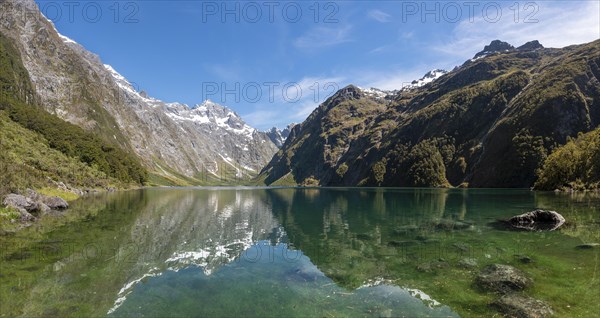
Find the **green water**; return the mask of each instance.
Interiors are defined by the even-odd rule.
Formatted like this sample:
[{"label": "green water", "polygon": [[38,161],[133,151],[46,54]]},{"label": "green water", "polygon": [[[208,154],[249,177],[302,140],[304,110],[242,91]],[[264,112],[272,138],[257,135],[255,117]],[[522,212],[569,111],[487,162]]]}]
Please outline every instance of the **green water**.
[{"label": "green water", "polygon": [[[473,282],[479,270],[486,265],[494,263],[510,264],[526,272],[535,282],[525,293],[548,303],[559,317],[594,317],[600,310],[600,249],[577,249],[578,244],[600,242],[600,196],[589,194],[572,195],[511,190],[403,189],[184,188],[174,189],[152,189],[97,195],[76,201],[64,216],[48,217],[26,230],[0,237],[0,317],[71,316],[156,317],[177,316],[324,316],[487,317],[499,314],[488,305],[499,296],[478,290]],[[490,226],[493,221],[534,209],[545,208],[559,211],[569,222],[557,232],[512,232]],[[459,265],[466,258],[474,259],[478,265],[466,268]]]}]

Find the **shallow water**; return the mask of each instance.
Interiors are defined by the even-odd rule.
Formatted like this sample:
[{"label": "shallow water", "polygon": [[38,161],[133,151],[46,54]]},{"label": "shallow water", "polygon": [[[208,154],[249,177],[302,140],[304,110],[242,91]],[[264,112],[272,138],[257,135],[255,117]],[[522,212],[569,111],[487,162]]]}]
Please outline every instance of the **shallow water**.
[{"label": "shallow water", "polygon": [[[158,188],[93,196],[76,201],[64,217],[47,217],[35,226],[11,236],[0,237],[0,316],[112,316],[116,317],[215,316],[389,316],[427,317],[490,316],[497,312],[488,305],[498,296],[479,290],[473,283],[477,272],[486,264],[499,263],[516,266],[532,277],[535,284],[524,293],[547,302],[559,316],[592,316],[600,312],[599,249],[577,249],[580,244],[600,241],[600,198],[593,195],[573,195],[531,192],[524,190],[396,189],[333,188],[328,189],[261,188]],[[570,223],[556,232],[512,232],[490,226],[493,221],[534,209],[547,208],[561,212]],[[458,264],[466,258],[473,259],[478,265],[466,269]]]}]

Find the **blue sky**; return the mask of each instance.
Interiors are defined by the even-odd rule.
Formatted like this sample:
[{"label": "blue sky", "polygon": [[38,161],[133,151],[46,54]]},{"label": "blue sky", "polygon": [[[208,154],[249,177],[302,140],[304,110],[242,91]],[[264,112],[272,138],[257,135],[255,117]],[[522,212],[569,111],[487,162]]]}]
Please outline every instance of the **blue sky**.
[{"label": "blue sky", "polygon": [[461,64],[494,39],[500,39],[517,46],[535,38],[548,48],[588,42],[600,38],[600,6],[598,1],[539,1],[535,2],[493,1],[474,2],[418,1],[302,1],[290,2],[268,1],[118,1],[82,2],[37,0],[42,12],[54,22],[59,31],[100,56],[103,62],[111,65],[141,90],[145,90],[151,96],[170,102],[176,101],[194,105],[208,98],[233,109],[255,128],[264,129],[304,120],[319,103],[336,89],[351,83],[364,87],[396,89],[434,68],[450,69]]}]

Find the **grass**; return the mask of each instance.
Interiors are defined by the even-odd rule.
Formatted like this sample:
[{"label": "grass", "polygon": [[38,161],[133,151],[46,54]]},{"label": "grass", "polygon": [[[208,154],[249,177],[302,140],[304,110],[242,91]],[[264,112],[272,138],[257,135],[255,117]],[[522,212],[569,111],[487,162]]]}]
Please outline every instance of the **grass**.
[{"label": "grass", "polygon": [[79,198],[79,195],[72,192],[59,189],[58,188],[44,187],[45,188],[37,189],[36,191],[41,194],[48,196],[59,197],[69,202],[69,201],[73,201]]}]

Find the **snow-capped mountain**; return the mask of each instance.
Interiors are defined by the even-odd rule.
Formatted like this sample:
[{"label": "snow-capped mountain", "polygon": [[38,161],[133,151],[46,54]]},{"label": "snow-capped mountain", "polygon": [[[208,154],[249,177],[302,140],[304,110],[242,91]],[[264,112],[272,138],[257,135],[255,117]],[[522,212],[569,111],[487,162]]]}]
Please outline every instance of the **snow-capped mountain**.
[{"label": "snow-capped mountain", "polygon": [[421,87],[425,85],[434,81],[444,75],[448,73],[448,71],[441,69],[435,69],[428,72],[421,78],[417,80],[412,81],[409,85],[404,86],[402,89],[404,90],[408,90]]},{"label": "snow-capped mountain", "polygon": [[145,93],[138,93],[127,80],[109,65],[104,65],[131,104],[141,104],[142,114],[151,111],[158,112],[167,116],[184,135],[180,135],[190,144],[179,147],[199,159],[202,165],[191,171],[186,171],[186,175],[197,175],[198,171],[203,177],[222,179],[249,178],[256,174],[264,164],[277,149],[266,134],[255,129],[246,124],[238,114],[226,107],[208,100],[193,107],[177,102],[169,103],[150,97]]},{"label": "snow-capped mountain", "polygon": [[435,69],[426,73],[424,76],[417,80],[413,80],[410,84],[404,85],[401,89],[397,90],[384,90],[376,88],[364,88],[358,87],[361,92],[367,96],[377,99],[383,99],[390,98],[396,95],[401,92],[409,91],[423,86],[434,81],[444,75],[448,73],[448,71],[441,69]]},{"label": "snow-capped mountain", "polygon": [[376,88],[371,87],[371,88],[366,89],[362,88],[360,88],[362,92],[368,96],[373,97],[377,99],[382,99],[388,96],[396,94],[399,91],[395,90],[383,90]]},{"label": "snow-capped mountain", "polygon": [[97,134],[104,139],[138,155],[150,171],[177,183],[195,182],[202,178],[219,179],[247,178],[259,171],[278,149],[265,134],[247,125],[237,114],[226,107],[208,101],[193,107],[178,103],[169,103],[150,97],[144,92],[139,92],[136,87],[112,67],[103,63],[100,58],[71,39],[58,33],[52,22],[44,17],[33,0],[5,0],[0,3],[0,31],[14,42],[32,81],[40,104],[49,112]]},{"label": "snow-capped mountain", "polygon": [[280,128],[274,127],[269,130],[265,132],[272,142],[279,148],[281,148],[290,134],[293,127],[297,125],[294,123],[288,125],[285,129],[282,130],[278,129]]}]

